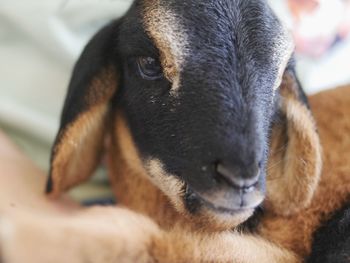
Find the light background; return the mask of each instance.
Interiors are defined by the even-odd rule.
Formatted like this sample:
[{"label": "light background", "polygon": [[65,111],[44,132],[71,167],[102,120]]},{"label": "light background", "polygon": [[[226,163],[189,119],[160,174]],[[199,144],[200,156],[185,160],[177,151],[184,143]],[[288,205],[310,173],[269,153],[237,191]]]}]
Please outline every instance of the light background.
[{"label": "light background", "polygon": [[[50,147],[57,131],[59,116],[72,68],[84,45],[91,35],[106,22],[123,14],[130,4],[130,0],[4,0],[0,0],[0,128],[6,130],[40,167],[47,169]],[[350,41],[348,40],[327,55],[317,60],[299,57],[298,72],[307,92],[313,93],[328,87],[350,82]],[[283,0],[269,0],[281,19],[290,25],[288,14]]]}]

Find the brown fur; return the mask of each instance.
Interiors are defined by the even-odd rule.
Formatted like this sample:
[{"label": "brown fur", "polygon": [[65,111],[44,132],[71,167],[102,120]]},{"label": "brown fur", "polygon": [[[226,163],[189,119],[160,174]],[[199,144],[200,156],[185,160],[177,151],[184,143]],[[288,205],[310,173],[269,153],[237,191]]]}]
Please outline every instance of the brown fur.
[{"label": "brown fur", "polygon": [[323,167],[321,179],[311,203],[308,208],[290,217],[282,217],[272,213],[267,214],[264,218],[261,227],[261,235],[293,251],[302,256],[309,254],[311,247],[313,233],[317,228],[321,222],[328,219],[332,212],[340,208],[348,199],[350,191],[350,163],[348,159],[350,155],[350,86],[326,91],[310,97],[311,108],[316,120],[321,142],[323,149]]},{"label": "brown fur", "polygon": [[180,228],[175,228],[168,232],[161,230],[149,219],[126,209],[101,207],[97,208],[76,210],[69,214],[56,213],[54,216],[46,211],[40,212],[36,209],[18,211],[0,222],[0,246],[3,252],[2,256],[6,263],[48,263],[68,262],[77,263],[89,262],[100,263],[112,263],[116,262],[127,263],[131,262],[146,263],[160,262],[175,263],[197,262],[240,263],[246,262],[275,263],[281,262],[298,263],[297,259],[286,250],[279,248],[263,239],[257,237],[235,233],[226,232],[214,234],[192,233],[187,232]]},{"label": "brown fur", "polygon": [[284,116],[282,121],[274,126],[269,161],[267,190],[268,192],[266,206],[269,210],[282,215],[291,215],[308,206],[318,185],[321,173],[322,163],[321,152],[322,152],[319,138],[314,120],[309,111],[298,99],[299,96],[295,81],[292,76],[285,74],[280,90],[282,97],[281,108]]},{"label": "brown fur", "polygon": [[[27,262],[60,262],[64,261],[75,262],[84,262],[88,259],[94,262],[155,262],[298,262],[292,254],[260,238],[235,232],[224,232],[213,234],[201,232],[190,232],[181,225],[175,225],[168,231],[162,230],[148,219],[138,214],[121,208],[100,208],[88,209],[74,208],[67,210],[48,204],[38,193],[38,186],[28,190],[26,182],[18,181],[15,185],[25,185],[26,198],[18,199],[18,195],[10,191],[2,190],[3,200],[11,200],[15,207],[7,206],[7,202],[1,205],[2,217],[0,235],[2,254],[8,263]],[[350,132],[350,106],[348,102],[350,97],[350,86],[316,95],[310,98],[313,111],[317,121],[324,151],[324,164],[322,178],[310,206],[294,215],[287,217],[270,212],[263,219],[260,229],[261,236],[279,244],[303,257],[308,253],[312,234],[320,221],[326,219],[330,213],[341,206],[346,200],[350,189],[349,164],[345,158],[340,158],[339,151],[346,157],[350,149],[350,139],[343,135]],[[138,211],[147,213],[158,210],[169,211],[173,209],[166,200],[164,195],[160,200],[161,193],[152,193],[154,186],[146,183],[138,186],[144,196],[134,193],[138,198],[130,201],[131,205],[139,206]],[[117,182],[132,185],[131,181],[145,183],[142,176],[124,173],[129,175],[129,182],[125,179]],[[140,207],[140,203],[150,197],[152,194],[155,202],[150,203],[148,208]],[[170,222],[177,221],[172,211],[164,218]],[[136,189],[123,189],[125,194]],[[123,195],[124,202],[132,195]],[[40,247],[40,253],[34,253],[36,247]],[[37,183],[43,180],[30,180]],[[164,205],[164,210],[158,207]]]},{"label": "brown fur", "polygon": [[[273,154],[270,163],[268,187],[268,201],[266,205],[269,209],[283,215],[293,214],[308,205],[318,184],[321,170],[321,149],[313,118],[306,107],[296,99],[298,95],[294,80],[286,73],[282,87],[284,99],[281,107],[286,120],[274,129],[272,148],[278,154]],[[120,203],[134,210],[147,215],[156,220],[162,227],[169,228],[176,222],[183,222],[183,227],[191,226],[195,229],[206,229],[206,231],[215,231],[231,228],[238,225],[244,221],[251,215],[251,211],[241,215],[219,217],[211,214],[206,211],[201,211],[193,217],[185,211],[182,196],[184,191],[180,182],[170,182],[165,179],[173,176],[165,176],[164,181],[161,174],[156,179],[157,183],[152,184],[150,180],[154,182],[155,178],[150,178],[144,169],[131,135],[121,114],[116,114],[114,134],[110,137],[114,138],[110,156],[110,174],[112,185]],[[288,126],[288,131],[283,130]],[[277,149],[283,147],[282,151]],[[289,141],[286,147],[287,138]],[[164,194],[165,192],[169,199]]]},{"label": "brown fur", "polygon": [[[306,256],[310,251],[313,233],[323,220],[327,220],[331,213],[342,206],[347,200],[350,190],[350,166],[346,159],[350,152],[350,139],[343,134],[350,134],[350,106],[349,102],[350,94],[350,87],[343,87],[310,97],[311,107],[316,120],[325,154],[323,154],[324,164],[321,181],[319,182],[322,163],[321,158],[321,149],[314,122],[309,113],[296,99],[296,94],[292,95],[281,92],[285,95],[284,109],[288,118],[293,120],[287,127],[284,122],[274,130],[272,148],[271,168],[268,183],[268,197],[267,206],[270,210],[263,219],[261,226],[259,230],[261,235],[271,241],[291,250],[302,257]],[[117,174],[115,188],[121,202],[131,208],[146,214],[155,219],[162,226],[168,227],[176,221],[181,223],[182,220],[161,191],[153,185],[143,176],[136,176],[135,172],[116,173],[113,169],[112,178]],[[115,169],[123,169],[123,162],[119,162]],[[286,142],[290,143],[287,149],[283,149]],[[281,163],[281,158],[285,158],[282,164],[272,166],[277,163]],[[304,156],[304,159],[294,158],[299,156]],[[305,162],[313,162],[307,166]],[[112,156],[118,156],[117,152]],[[129,175],[135,173],[135,177]]]},{"label": "brown fur", "polygon": [[133,210],[149,216],[154,219],[157,223],[166,228],[171,227],[170,222],[179,220],[181,217],[175,210],[166,197],[156,186],[151,183],[142,165],[136,148],[133,142],[129,131],[125,124],[124,120],[120,113],[116,115],[114,136],[112,136],[112,146],[110,149],[109,160],[110,178],[114,191],[116,194],[118,202]]},{"label": "brown fur", "polygon": [[67,200],[52,201],[45,198],[42,193],[42,186],[45,180],[45,174],[33,166],[32,162],[18,152],[13,145],[3,138],[0,133],[0,164],[4,173],[0,173],[0,229],[0,261],[8,263],[59,263],[63,262],[78,263],[88,262],[101,263],[111,263],[118,262],[122,263],[137,262],[143,263],[162,262],[172,263],[191,262],[230,262],[234,263],[253,262],[297,262],[293,255],[260,238],[240,234],[236,232],[226,232],[214,234],[192,233],[176,226],[170,231],[163,231],[151,220],[139,214],[126,209],[114,207],[106,207],[82,208]]},{"label": "brown fur", "polygon": [[[281,108],[284,121],[274,129],[272,148],[273,153],[270,161],[271,167],[268,183],[268,200],[266,204],[269,211],[263,221],[260,231],[261,235],[272,241],[291,249],[303,257],[306,252],[300,249],[309,245],[312,231],[305,231],[301,233],[305,239],[300,240],[298,236],[301,232],[296,231],[292,228],[281,223],[299,217],[305,221],[303,208],[309,205],[319,181],[321,166],[321,148],[313,119],[307,108],[299,102],[296,86],[294,86],[295,80],[286,74],[281,88],[282,102]],[[242,215],[243,218],[232,216],[232,220],[227,218],[219,218],[203,212],[192,217],[186,213],[182,199],[183,190],[180,183],[175,181],[170,182],[159,172],[156,178],[149,177],[138,155],[137,149],[121,112],[117,112],[111,136],[112,140],[112,146],[110,150],[110,175],[113,187],[120,203],[135,211],[151,217],[162,229],[167,230],[175,228],[194,231],[199,233],[216,231],[233,227],[245,220],[249,215]],[[285,230],[289,235],[283,236]],[[292,244],[299,246],[297,250]]]},{"label": "brown fur", "polygon": [[[125,257],[130,253],[129,261],[133,261],[139,252],[131,251],[129,246],[141,247],[140,254],[145,261],[182,262],[225,261],[227,256],[234,256],[236,262],[257,261],[281,261],[281,255],[287,263],[296,259],[285,250],[278,255],[279,248],[270,244],[265,240],[247,235],[240,236],[236,233],[229,233],[224,231],[234,228],[252,215],[252,210],[244,213],[230,215],[214,212],[204,204],[194,216],[185,209],[184,198],[186,184],[179,179],[166,173],[160,161],[155,159],[141,160],[122,112],[111,112],[113,124],[111,129],[105,128],[109,113],[107,105],[115,91],[117,80],[112,78],[113,74],[108,70],[94,80],[92,86],[84,87],[87,92],[86,102],[73,122],[63,127],[54,150],[52,165],[53,195],[57,195],[61,192],[88,178],[98,163],[102,148],[105,132],[110,133],[112,143],[109,163],[111,182],[120,204],[149,217],[159,225],[154,228],[152,222],[145,223],[147,229],[156,229],[151,234],[144,230],[145,236],[138,245],[124,236],[122,230],[116,244],[125,247]],[[335,135],[340,129],[343,133],[348,131],[348,121],[345,117],[334,122],[335,113],[339,108],[348,116],[349,110],[337,95],[333,95],[338,104],[330,105],[334,111],[330,113],[323,98],[319,95],[317,104],[321,113],[314,107],[315,114],[318,119],[322,144],[325,151],[325,161],[321,181],[322,153],[319,137],[312,115],[300,98],[296,81],[292,76],[283,73],[293,50],[289,35],[281,31],[280,38],[276,40],[272,60],[279,61],[278,69],[274,74],[278,76],[273,88],[280,87],[281,103],[280,108],[282,121],[273,128],[267,187],[266,212],[258,231],[262,237],[284,247],[302,257],[309,253],[313,232],[331,213],[346,201],[350,188],[346,175],[350,170],[344,158],[339,158],[340,153],[346,155],[349,151],[349,139]],[[166,2],[155,0],[146,0],[142,8],[144,28],[158,49],[165,76],[172,82],[171,94],[179,87],[182,67],[186,56],[191,53],[187,33],[178,16],[165,6]],[[337,131],[326,133],[330,127],[336,127]],[[98,91],[102,89],[108,91],[100,96]],[[219,250],[219,253],[208,253],[212,249]],[[129,216],[121,213],[120,218],[124,219]],[[328,126],[321,125],[325,119]],[[282,74],[283,78],[282,86],[280,83]]]},{"label": "brown fur", "polygon": [[206,231],[214,231],[231,228],[231,226],[236,226],[245,221],[252,213],[251,211],[235,216],[223,216],[221,218],[206,211],[200,211],[196,216],[192,216],[185,210],[182,197],[184,193],[183,185],[176,179],[166,175],[157,175],[157,178],[150,178],[143,167],[131,135],[121,114],[117,114],[115,121],[115,129],[113,138],[113,147],[109,150],[111,151],[109,165],[111,182],[119,203],[133,210],[149,216],[165,229],[171,228],[175,224],[180,225],[184,228],[190,228],[194,230],[206,229]]},{"label": "brown fur", "polygon": [[258,237],[249,235],[242,235],[236,232],[222,232],[209,235],[201,233],[193,233],[175,228],[174,230],[161,237],[161,239],[156,239],[155,245],[151,251],[153,257],[157,259],[157,262],[178,263],[196,262],[200,263],[205,262],[219,263],[221,262],[242,263],[244,262],[249,263],[254,262],[265,263],[282,262],[295,263],[299,262],[295,256],[287,251],[276,246]]},{"label": "brown fur", "polygon": [[[73,123],[59,135],[58,140],[53,150],[52,169],[51,174],[54,182],[52,196],[57,196],[64,191],[88,179],[96,168],[100,159],[106,127],[106,122],[108,111],[108,103],[115,92],[116,88],[116,77],[112,68],[108,68],[98,75],[92,82],[89,92],[86,96],[85,100],[88,107],[88,111],[81,113]],[[104,88],[102,92],[100,90],[101,84]]]},{"label": "brown fur", "polygon": [[[51,194],[53,196],[57,196],[63,191],[83,181],[87,180],[96,168],[97,162],[101,153],[102,149],[104,130],[104,117],[107,113],[107,105],[101,105],[96,107],[95,107],[88,112],[80,115],[77,121],[76,121],[68,129],[62,137],[62,140],[68,140],[69,142],[58,146],[55,150],[57,153],[55,160],[54,158],[52,176],[55,181],[54,190]],[[76,154],[77,151],[81,154]]]},{"label": "brown fur", "polygon": [[[342,92],[332,91],[311,98],[312,108],[317,120],[322,143],[325,153],[324,157],[325,161],[321,181],[319,182],[321,167],[321,148],[313,119],[307,108],[299,101],[294,79],[286,73],[281,89],[282,102],[281,108],[284,121],[274,128],[268,182],[267,211],[259,230],[262,236],[293,251],[302,257],[309,253],[313,233],[322,220],[327,219],[331,212],[340,207],[345,201],[350,190],[350,177],[346,175],[350,170],[345,158],[339,158],[339,152],[347,156],[350,142],[347,136],[340,136],[349,131],[349,118],[350,108],[347,104],[349,89],[342,88]],[[212,232],[233,227],[245,220],[250,214],[227,217],[219,217],[204,210],[191,217],[184,208],[182,197],[184,190],[180,181],[176,179],[171,180],[160,171],[155,178],[150,177],[141,161],[121,112],[116,112],[114,128],[111,132],[112,142],[110,159],[111,179],[113,187],[120,203],[135,211],[149,216],[164,230],[174,229],[175,224],[181,229]],[[78,116],[74,123],[67,127],[59,137],[59,141],[54,150],[53,166],[54,196],[73,185],[88,178],[98,161],[104,133],[103,128],[107,114],[107,103],[116,90],[116,80],[109,77],[114,74],[98,76],[90,88],[87,98],[89,108]],[[96,96],[97,85],[107,86],[107,93],[101,97]],[[334,118],[339,111],[340,119]]]}]

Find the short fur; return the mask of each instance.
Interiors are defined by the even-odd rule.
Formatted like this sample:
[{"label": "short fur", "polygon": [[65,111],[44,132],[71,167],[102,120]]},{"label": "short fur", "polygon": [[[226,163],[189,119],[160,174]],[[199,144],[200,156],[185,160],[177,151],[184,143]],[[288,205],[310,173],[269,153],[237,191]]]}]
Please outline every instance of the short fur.
[{"label": "short fur", "polygon": [[[269,161],[270,165],[269,169],[268,198],[266,206],[277,213],[287,215],[292,215],[300,210],[309,206],[319,182],[322,166],[322,151],[318,134],[316,131],[316,127],[310,112],[298,98],[302,95],[296,85],[296,80],[290,75],[286,75],[280,89],[283,99],[281,103],[284,115],[279,122],[275,124],[272,135],[272,141]],[[306,184],[309,188],[305,189]],[[290,89],[295,92],[287,90]]]},{"label": "short fur", "polygon": [[[72,149],[71,156],[80,155],[80,149],[70,147],[71,142],[88,146],[89,138],[83,136],[61,139],[75,127],[82,131],[92,129],[89,121],[78,125],[80,116],[88,116],[90,111],[102,103],[107,107],[111,104],[110,115],[121,114],[130,134],[140,166],[137,170],[141,171],[167,195],[180,213],[202,222],[212,222],[214,229],[220,228],[225,229],[243,222],[253,214],[255,208],[261,204],[265,195],[266,170],[270,130],[281,106],[279,93],[276,89],[283,75],[292,77],[295,85],[292,89],[302,90],[296,79],[292,62],[290,37],[264,1],[231,1],[200,3],[192,0],[182,1],[139,1],[135,2],[127,14],[122,18],[106,26],[90,41],[75,67],[62,116],[60,131],[53,150],[48,191],[54,196],[75,184],[78,180],[87,178],[90,171],[96,166],[100,151],[92,147],[84,152],[84,160],[90,160],[78,177],[70,172],[79,166],[78,161],[66,156],[65,149]],[[156,80],[145,80],[138,72],[136,57],[152,56],[163,65],[163,76]],[[115,75],[113,84],[101,73],[107,68]],[[101,96],[99,90],[93,86],[98,78],[104,95],[104,100],[94,100]],[[108,113],[102,112],[94,118],[108,123]],[[175,80],[168,71],[168,65],[176,68]],[[225,169],[226,177],[217,170],[219,165]],[[310,177],[318,176],[317,171],[311,171]],[[209,21],[222,21],[218,25]],[[102,132],[95,141],[100,142]],[[66,164],[60,159],[72,161]],[[61,179],[61,174],[68,178]],[[305,101],[301,100],[302,108]],[[316,180],[309,183],[317,184]],[[172,94],[177,89],[177,95]],[[92,133],[90,138],[96,138]],[[60,184],[64,180],[66,185]]]},{"label": "short fur", "polygon": [[[53,152],[48,192],[57,195],[89,176],[91,169],[98,163],[100,148],[94,144],[83,152],[88,163],[80,175],[72,173],[80,164],[72,156],[82,156],[80,145],[88,146],[89,137],[78,131],[91,129],[91,121],[83,116],[94,116],[99,127],[106,126],[105,130],[98,132],[97,141],[102,141],[101,134],[110,133],[111,141],[110,168],[112,185],[121,204],[150,217],[164,230],[179,228],[199,232],[227,231],[246,221],[254,212],[265,196],[266,172],[268,172],[266,211],[258,230],[261,236],[278,244],[303,257],[309,253],[313,234],[323,218],[345,202],[345,194],[349,192],[347,181],[338,171],[329,182],[326,175],[330,165],[327,155],[321,184],[318,188],[322,163],[319,136],[305,96],[294,71],[290,38],[264,1],[216,1],[200,2],[191,0],[181,1],[140,1],[135,2],[125,17],[106,26],[89,43],[77,64],[70,85],[59,132]],[[136,74],[135,57],[153,56],[163,65],[163,77],[155,81],[145,81]],[[326,153],[339,153],[331,148],[335,144],[320,131]],[[230,178],[223,178],[216,170],[217,163],[223,165],[231,172]],[[114,83],[104,83],[103,69],[114,71]],[[239,188],[234,182],[250,182],[257,178],[253,186]],[[287,262],[296,260],[291,253],[284,251]],[[91,112],[102,103],[107,111]],[[328,117],[322,108],[318,121]],[[97,89],[94,85],[96,78],[104,84]],[[247,235],[247,249],[254,244]],[[184,41],[172,43],[179,34]],[[167,22],[180,21],[177,28]],[[337,123],[336,127],[345,130],[344,123]],[[342,184],[334,185],[338,177],[343,179]],[[99,100],[101,90],[108,95]],[[318,105],[322,105],[324,99],[318,98]],[[97,135],[91,132],[90,138]]]},{"label": "short fur", "polygon": [[350,185],[350,164],[348,160],[350,153],[350,137],[346,135],[350,133],[350,123],[349,119],[350,109],[350,86],[319,93],[311,97],[310,102],[311,108],[316,120],[319,134],[323,149],[323,166],[321,179],[311,203],[308,208],[292,216],[284,218],[267,212],[263,220],[261,230],[262,235],[294,251],[298,254],[304,256],[308,255],[311,251],[313,236],[314,232],[319,228],[322,223],[330,218],[334,211],[340,209],[349,201]]},{"label": "short fur", "polygon": [[312,253],[309,258],[308,262],[311,263],[323,262],[324,263],[343,263],[350,262],[350,211],[349,207],[344,208],[339,211],[326,223],[319,229],[317,231],[314,237],[314,240],[312,248]]}]

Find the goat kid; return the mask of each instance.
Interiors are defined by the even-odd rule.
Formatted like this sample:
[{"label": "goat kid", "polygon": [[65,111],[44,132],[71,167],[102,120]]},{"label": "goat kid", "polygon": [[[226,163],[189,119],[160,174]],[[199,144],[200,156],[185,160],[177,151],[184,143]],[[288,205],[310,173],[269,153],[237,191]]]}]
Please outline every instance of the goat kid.
[{"label": "goat kid", "polygon": [[[318,186],[321,169],[321,149],[313,118],[305,96],[295,75],[292,56],[293,46],[290,37],[264,1],[182,1],[136,1],[124,17],[104,27],[88,44],[74,70],[63,112],[60,130],[53,149],[50,175],[47,190],[53,197],[89,178],[99,162],[105,136],[111,136],[110,177],[120,204],[151,218],[165,231],[176,228],[200,232],[225,232],[247,221],[262,203],[267,193],[265,214],[258,227],[258,234],[303,257],[310,252],[312,234],[319,224],[331,211],[330,203],[340,206],[345,202],[345,193],[335,194],[332,188]],[[322,193],[322,206],[313,197],[316,190]],[[331,194],[334,201],[324,202]],[[287,254],[292,262],[294,256]],[[268,178],[266,191],[266,170]]]},{"label": "goat kid", "polygon": [[[312,118],[307,108],[307,101],[294,73],[292,58],[293,47],[290,37],[264,1],[212,1],[201,3],[190,1],[136,1],[124,17],[106,26],[90,41],[75,67],[63,111],[60,130],[53,148],[50,177],[47,190],[52,195],[58,195],[68,188],[89,178],[99,162],[105,136],[108,131],[112,140],[111,169],[121,169],[123,164],[132,171],[126,172],[113,171],[111,178],[116,188],[128,179],[115,178],[124,174],[140,175],[140,180],[147,179],[167,196],[176,211],[196,221],[196,225],[202,225],[217,229],[226,229],[244,222],[264,200],[265,194],[266,165],[268,157],[272,124],[284,114],[279,87],[284,75],[287,87],[299,103],[310,129],[314,132]],[[307,188],[300,190],[302,196],[294,202],[296,207],[308,203],[318,181],[319,167],[319,156],[317,135],[310,150],[313,161],[305,178],[311,178]],[[126,184],[115,191],[122,203],[124,192],[135,192]],[[270,197],[280,199],[279,189],[275,189]],[[292,167],[294,161],[286,160]]]},{"label": "goat kid", "polygon": [[[1,174],[2,182],[10,181],[10,183],[0,185],[1,190],[0,207],[0,255],[4,262],[12,263],[23,262],[33,263],[48,262],[84,262],[88,259],[93,262],[239,262],[303,262],[302,256],[311,240],[310,233],[331,217],[332,212],[345,204],[349,189],[349,162],[338,154],[341,150],[347,157],[350,147],[350,142],[344,133],[350,133],[349,114],[350,86],[324,92],[311,97],[311,105],[316,118],[325,151],[323,176],[310,206],[299,213],[289,217],[274,214],[267,209],[260,223],[260,230],[267,227],[268,235],[263,239],[264,233],[244,234],[234,231],[224,231],[213,233],[209,231],[187,231],[184,227],[178,226],[166,231],[142,215],[120,207],[99,207],[84,209],[64,203],[52,203],[43,197],[40,191],[44,178],[32,173],[8,179],[7,174]],[[348,262],[348,209],[345,207],[325,226],[316,231],[310,262]],[[299,258],[294,258],[290,251],[271,244],[266,238],[299,252]],[[6,169],[6,165],[11,170],[19,168],[6,159],[0,166]],[[16,162],[24,165],[27,161],[22,158]],[[288,121],[290,127],[301,122],[295,123]],[[9,160],[15,160],[14,156],[9,156]],[[296,129],[305,133],[305,129]],[[17,189],[14,194],[13,189]]]}]

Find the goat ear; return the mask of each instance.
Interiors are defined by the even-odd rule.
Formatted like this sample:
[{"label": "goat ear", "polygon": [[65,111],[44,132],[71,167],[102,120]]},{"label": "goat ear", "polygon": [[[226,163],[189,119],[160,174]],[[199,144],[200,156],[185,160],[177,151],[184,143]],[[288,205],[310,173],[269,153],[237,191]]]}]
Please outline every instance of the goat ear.
[{"label": "goat ear", "polygon": [[51,156],[51,164],[48,182],[47,183],[46,192],[54,196],[56,196],[73,186],[89,178],[96,168],[100,160],[103,144],[106,122],[109,110],[109,103],[116,91],[118,75],[115,67],[112,62],[116,59],[113,53],[116,31],[118,26],[117,22],[113,22],[99,31],[86,46],[75,67],[73,73],[69,86],[61,118],[60,128],[53,146]]},{"label": "goat ear", "polygon": [[267,200],[266,204],[267,208],[272,210],[276,213],[284,215],[289,215],[295,213],[308,206],[318,185],[321,172],[322,162],[322,152],[318,132],[311,112],[309,108],[307,99],[293,70],[287,69],[283,77],[282,83],[279,90],[280,96],[279,104],[280,110],[279,120],[275,124],[272,132],[267,184]]}]

